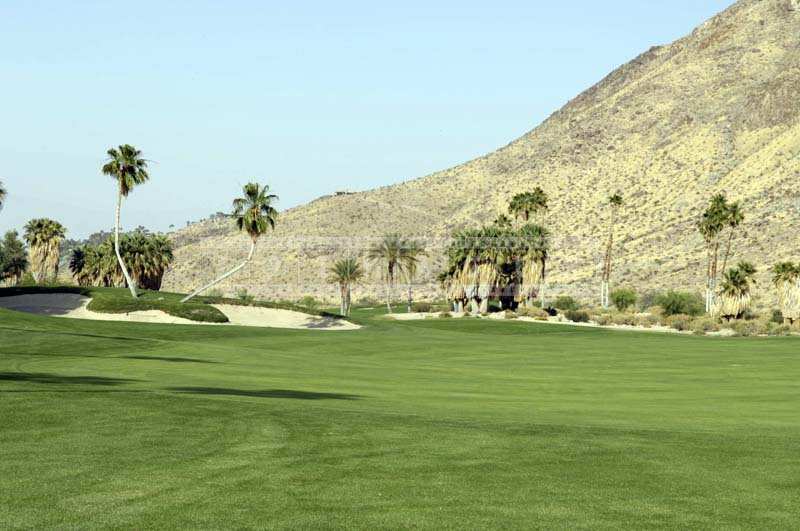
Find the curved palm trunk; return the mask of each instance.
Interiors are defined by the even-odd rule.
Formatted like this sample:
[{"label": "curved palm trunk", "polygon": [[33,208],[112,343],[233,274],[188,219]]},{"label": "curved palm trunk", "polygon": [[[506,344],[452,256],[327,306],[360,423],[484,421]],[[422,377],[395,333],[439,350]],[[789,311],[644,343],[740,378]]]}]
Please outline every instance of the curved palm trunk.
[{"label": "curved palm trunk", "polygon": [[179,302],[184,303],[188,301],[226,279],[242,269],[252,260],[256,246],[257,240],[253,238],[250,250],[248,255],[244,262],[211,282],[196,290]]},{"label": "curved palm trunk", "polygon": [[118,193],[118,197],[115,214],[115,252],[117,259],[130,291],[133,298],[138,298],[136,287],[121,256],[119,238],[122,197],[122,193],[121,189]]}]

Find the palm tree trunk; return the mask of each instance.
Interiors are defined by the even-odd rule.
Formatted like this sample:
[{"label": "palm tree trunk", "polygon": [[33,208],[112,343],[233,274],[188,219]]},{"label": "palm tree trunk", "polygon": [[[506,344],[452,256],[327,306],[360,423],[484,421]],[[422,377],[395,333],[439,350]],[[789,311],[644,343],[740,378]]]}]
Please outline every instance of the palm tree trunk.
[{"label": "palm tree trunk", "polygon": [[242,269],[252,260],[256,246],[257,240],[253,238],[250,250],[248,255],[244,262],[211,282],[196,290],[179,302],[184,303],[210,288],[236,273]]},{"label": "palm tree trunk", "polygon": [[133,298],[138,298],[138,296],[135,283],[133,281],[121,256],[119,238],[120,227],[121,207],[123,195],[121,189],[118,193],[118,197],[115,214],[115,253],[119,264]]},{"label": "palm tree trunk", "polygon": [[725,273],[731,250],[732,246],[732,239],[734,235],[734,228],[731,228],[728,240],[724,257],[722,270],[723,274]]},{"label": "palm tree trunk", "polygon": [[411,313],[412,309],[412,305],[413,301],[412,296],[412,287],[410,283],[408,285],[407,313]]}]

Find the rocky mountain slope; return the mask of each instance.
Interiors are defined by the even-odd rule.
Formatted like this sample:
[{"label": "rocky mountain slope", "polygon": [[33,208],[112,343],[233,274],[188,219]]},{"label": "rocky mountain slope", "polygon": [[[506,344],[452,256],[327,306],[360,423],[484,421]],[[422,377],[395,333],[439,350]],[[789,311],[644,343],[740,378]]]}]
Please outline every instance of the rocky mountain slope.
[{"label": "rocky mountain slope", "polygon": [[[222,287],[228,292],[245,287],[252,293],[272,298],[295,298],[308,294],[333,297],[336,289],[326,282],[326,268],[335,257],[362,252],[376,237],[391,232],[429,238],[430,255],[419,273],[427,296],[436,294],[435,274],[443,263],[440,251],[447,236],[457,229],[489,222],[502,212],[514,194],[540,185],[551,198],[546,223],[555,234],[550,270],[551,293],[567,293],[587,299],[595,298],[606,230],[607,197],[619,189],[627,202],[621,213],[619,245],[613,282],[642,290],[665,287],[702,290],[705,254],[694,224],[711,195],[719,191],[743,203],[747,215],[742,234],[735,242],[736,258],[749,258],[764,272],[758,281],[765,293],[769,290],[767,268],[780,259],[799,258],[800,194],[800,2],[796,0],[741,0],[679,41],[647,51],[583,93],[530,132],[497,151],[453,168],[401,184],[355,194],[326,197],[282,213],[278,229],[264,241],[251,268]],[[165,289],[187,290],[244,258],[248,239],[235,233],[229,221],[216,220],[195,224],[172,235],[178,247],[176,267],[166,278]],[[371,266],[372,282],[355,292],[355,298],[380,294],[377,269]]]}]

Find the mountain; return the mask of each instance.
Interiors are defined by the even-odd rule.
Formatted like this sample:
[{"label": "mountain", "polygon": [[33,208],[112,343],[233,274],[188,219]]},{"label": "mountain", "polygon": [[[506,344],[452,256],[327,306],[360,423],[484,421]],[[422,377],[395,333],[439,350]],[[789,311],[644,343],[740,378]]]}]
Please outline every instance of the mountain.
[{"label": "mountain", "polygon": [[[766,269],[779,260],[799,258],[800,194],[800,0],[742,0],[671,45],[653,47],[584,92],[531,131],[497,151],[455,167],[405,183],[364,192],[325,197],[282,213],[277,231],[263,241],[252,266],[223,287],[228,292],[243,287],[260,296],[293,299],[306,294],[335,297],[335,288],[325,282],[327,268],[333,257],[362,250],[375,237],[391,232],[430,238],[431,255],[422,266],[420,276],[431,284],[423,290],[428,297],[436,293],[435,274],[444,262],[439,251],[453,230],[490,222],[503,211],[514,194],[540,185],[551,198],[546,223],[555,234],[550,270],[551,294],[566,293],[586,299],[595,298],[607,225],[607,197],[620,190],[627,202],[621,213],[613,283],[642,290],[672,287],[702,291],[705,253],[695,225],[711,195],[720,191],[743,203],[747,219],[735,243],[735,260],[750,259],[760,269],[759,286],[765,293],[770,289]],[[228,220],[209,220],[172,234],[177,247],[176,267],[165,280],[165,289],[187,290],[245,257],[248,239],[235,233]],[[381,294],[377,282],[355,291],[355,298]],[[372,279],[380,274],[373,266]]]}]

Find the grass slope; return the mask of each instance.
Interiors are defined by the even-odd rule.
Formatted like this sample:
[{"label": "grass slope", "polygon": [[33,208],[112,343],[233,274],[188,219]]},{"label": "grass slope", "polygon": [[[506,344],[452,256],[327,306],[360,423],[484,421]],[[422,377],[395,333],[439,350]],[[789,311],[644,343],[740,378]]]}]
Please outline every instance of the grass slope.
[{"label": "grass slope", "polygon": [[140,528],[281,528],[682,527],[791,528],[800,519],[800,415],[800,342],[796,339],[715,339],[618,332],[501,321],[463,320],[396,322],[377,320],[369,310],[357,312],[362,331],[323,334],[312,331],[95,322],[41,317],[0,310],[0,521],[4,528],[103,527]]}]

